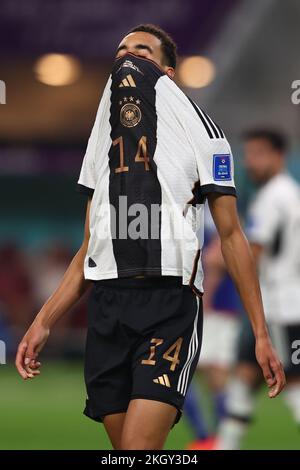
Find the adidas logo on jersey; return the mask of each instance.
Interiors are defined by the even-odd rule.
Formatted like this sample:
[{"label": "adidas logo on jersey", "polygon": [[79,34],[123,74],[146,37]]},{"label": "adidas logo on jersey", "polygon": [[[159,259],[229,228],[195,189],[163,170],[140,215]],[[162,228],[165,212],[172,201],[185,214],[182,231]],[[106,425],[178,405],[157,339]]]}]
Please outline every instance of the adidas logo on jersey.
[{"label": "adidas logo on jersey", "polygon": [[97,265],[94,260],[90,257],[88,259],[88,266],[91,267],[96,267]]},{"label": "adidas logo on jersey", "polygon": [[169,379],[167,374],[163,374],[163,376],[159,376],[158,378],[153,380],[154,383],[160,384],[167,387],[171,387]]},{"label": "adidas logo on jersey", "polygon": [[136,87],[136,85],[131,74],[128,74],[122,81],[119,86],[120,87]]}]

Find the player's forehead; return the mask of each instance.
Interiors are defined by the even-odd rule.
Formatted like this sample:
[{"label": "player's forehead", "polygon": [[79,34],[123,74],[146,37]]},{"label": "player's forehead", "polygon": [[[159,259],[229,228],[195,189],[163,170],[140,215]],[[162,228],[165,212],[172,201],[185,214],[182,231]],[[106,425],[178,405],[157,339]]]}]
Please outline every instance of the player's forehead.
[{"label": "player's forehead", "polygon": [[153,35],[153,34],[146,32],[139,31],[137,32],[130,33],[123,38],[118,47],[122,46],[133,47],[136,45],[141,44],[147,45],[151,47],[154,51],[161,48],[161,43],[160,39]]}]

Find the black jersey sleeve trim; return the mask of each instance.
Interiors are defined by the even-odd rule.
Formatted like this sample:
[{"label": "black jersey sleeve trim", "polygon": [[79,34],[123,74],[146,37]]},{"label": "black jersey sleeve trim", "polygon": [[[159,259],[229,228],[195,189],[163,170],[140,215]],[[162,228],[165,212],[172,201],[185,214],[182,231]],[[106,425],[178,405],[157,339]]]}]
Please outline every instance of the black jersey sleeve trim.
[{"label": "black jersey sleeve trim", "polygon": [[77,183],[76,190],[78,192],[90,196],[88,197],[92,197],[94,192],[94,189],[88,187],[81,184]]},{"label": "black jersey sleeve trim", "polygon": [[201,194],[205,196],[208,194],[213,193],[217,193],[227,195],[231,195],[237,197],[236,190],[234,187],[229,186],[225,186],[213,184],[207,184],[200,187]]}]

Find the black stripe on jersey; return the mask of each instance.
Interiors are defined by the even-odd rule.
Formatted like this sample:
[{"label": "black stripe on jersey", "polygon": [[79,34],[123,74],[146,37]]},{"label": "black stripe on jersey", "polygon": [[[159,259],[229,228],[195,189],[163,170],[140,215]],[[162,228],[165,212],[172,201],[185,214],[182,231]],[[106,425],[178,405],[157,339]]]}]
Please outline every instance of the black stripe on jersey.
[{"label": "black stripe on jersey", "polygon": [[81,193],[84,194],[89,195],[87,196],[92,197],[94,192],[94,189],[88,187],[78,183],[77,182],[76,191]]},{"label": "black stripe on jersey", "polygon": [[223,130],[219,127],[217,123],[214,122],[215,125],[219,131],[221,135],[221,138],[225,138],[225,136]]},{"label": "black stripe on jersey", "polygon": [[206,113],[188,97],[187,97],[200,118],[208,134],[211,139],[216,138],[225,138],[224,134],[222,130]]},{"label": "black stripe on jersey", "polygon": [[211,139],[213,138],[213,135],[210,128],[206,122],[204,118],[200,112],[198,108],[192,100],[188,97],[189,100],[195,110],[197,114],[201,120],[208,134]]},{"label": "black stripe on jersey", "polygon": [[205,112],[201,109],[202,112],[206,117],[209,121],[213,127],[215,131],[215,135],[217,132],[219,138],[224,138],[224,134],[222,130]]},{"label": "black stripe on jersey", "polygon": [[215,138],[220,138],[219,132],[218,131],[211,120],[203,111],[197,104],[196,106],[203,117],[206,121],[208,125],[211,129],[213,133]]}]

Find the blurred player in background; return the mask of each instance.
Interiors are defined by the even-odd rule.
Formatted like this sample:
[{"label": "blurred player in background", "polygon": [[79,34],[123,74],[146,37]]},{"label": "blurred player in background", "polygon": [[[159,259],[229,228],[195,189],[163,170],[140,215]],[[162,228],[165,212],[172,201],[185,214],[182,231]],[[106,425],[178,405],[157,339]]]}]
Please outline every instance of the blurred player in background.
[{"label": "blurred player in background", "polygon": [[[205,275],[204,285],[205,293],[203,300],[204,316],[202,349],[198,365],[198,370],[207,383],[213,402],[213,417],[212,430],[207,423],[207,418],[203,412],[204,405],[201,400],[202,393],[200,393],[200,409],[198,396],[197,384],[193,383],[189,393],[186,399],[185,412],[190,422],[197,440],[190,445],[188,449],[212,449],[216,441],[214,435],[217,427],[226,414],[225,406],[226,390],[227,381],[233,364],[235,360],[236,346],[240,323],[241,304],[234,285],[226,269],[225,263],[222,255],[220,239],[207,205],[205,205],[205,245],[203,253],[203,264]],[[205,392],[202,386],[200,392]]]},{"label": "blurred player in background", "polygon": [[[259,129],[245,133],[245,165],[250,177],[258,187],[248,211],[247,226],[247,233],[258,268],[266,317],[271,335],[279,353],[287,375],[287,386],[284,396],[296,422],[300,427],[300,365],[292,360],[295,345],[294,341],[300,339],[300,186],[286,170],[286,160],[287,146],[285,137],[278,133],[270,130]],[[241,441],[254,414],[256,393],[262,381],[262,376],[255,359],[255,343],[249,322],[245,316],[239,342],[237,364],[234,375],[228,388],[227,411],[228,415],[221,425],[218,438],[218,449],[240,449]]]}]

